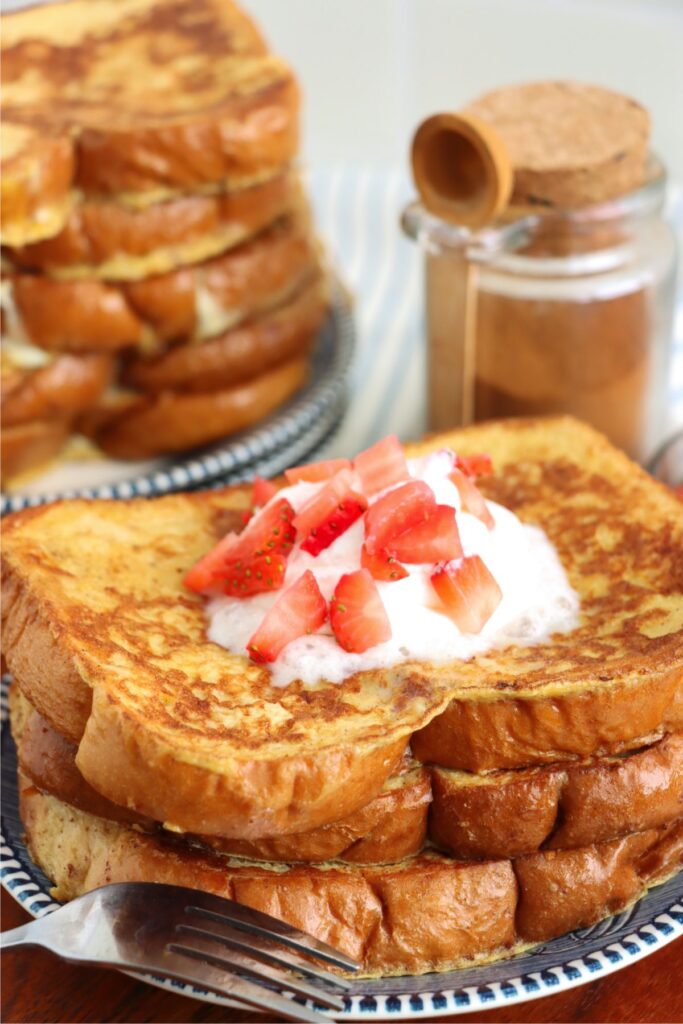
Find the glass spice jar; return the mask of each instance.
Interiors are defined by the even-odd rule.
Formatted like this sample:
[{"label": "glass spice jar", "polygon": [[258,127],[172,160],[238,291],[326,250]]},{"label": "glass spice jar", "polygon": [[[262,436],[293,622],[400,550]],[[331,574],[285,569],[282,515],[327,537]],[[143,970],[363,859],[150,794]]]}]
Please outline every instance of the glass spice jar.
[{"label": "glass spice jar", "polygon": [[[468,419],[570,413],[589,422],[638,461],[645,462],[663,436],[666,420],[666,399],[675,278],[676,250],[674,234],[662,217],[666,180],[663,166],[652,156],[645,185],[631,192],[602,203],[570,210],[510,211],[504,220],[477,231],[452,225],[432,215],[418,202],[403,211],[404,232],[418,241],[425,254],[425,290],[430,428],[436,430],[461,425]],[[472,324],[473,352],[461,351],[464,316]]]}]

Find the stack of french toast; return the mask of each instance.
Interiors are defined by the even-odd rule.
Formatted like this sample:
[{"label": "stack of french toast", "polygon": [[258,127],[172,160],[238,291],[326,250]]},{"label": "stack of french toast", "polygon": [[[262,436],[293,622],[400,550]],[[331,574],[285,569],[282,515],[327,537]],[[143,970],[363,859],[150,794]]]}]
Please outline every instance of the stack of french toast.
[{"label": "stack of french toast", "polygon": [[577,627],[532,646],[504,646],[459,662],[404,661],[391,667],[362,671],[337,683],[273,685],[269,667],[208,641],[204,601],[182,585],[185,574],[228,530],[240,531],[252,500],[247,487],[126,502],[67,501],[18,513],[6,520],[3,554],[4,653],[13,678],[10,716],[18,754],[21,813],[31,854],[65,900],[108,882],[135,880],[169,882],[222,894],[285,919],[354,956],[370,976],[445,970],[507,955],[621,911],[682,867],[683,844],[683,505],[588,426],[567,418],[484,424],[407,447],[411,457],[448,447],[465,456],[488,452],[495,472],[479,482],[484,495],[546,532],[581,603]]},{"label": "stack of french toast", "polygon": [[83,435],[113,458],[140,459],[208,443],[257,422],[299,389],[307,376],[309,350],[325,314],[327,296],[307,202],[294,165],[298,149],[299,91],[290,67],[269,51],[259,31],[231,0],[120,0],[76,0],[13,12],[3,17],[2,195],[3,291],[2,461],[5,480],[41,465],[61,450],[70,435]]}]

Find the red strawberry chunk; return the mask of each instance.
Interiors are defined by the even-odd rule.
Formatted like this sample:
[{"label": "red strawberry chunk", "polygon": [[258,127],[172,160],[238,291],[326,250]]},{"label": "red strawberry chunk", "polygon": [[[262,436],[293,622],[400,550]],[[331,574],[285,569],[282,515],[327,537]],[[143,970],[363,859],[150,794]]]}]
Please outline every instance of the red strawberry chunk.
[{"label": "red strawberry chunk", "polygon": [[354,475],[350,469],[344,468],[334,475],[323,488],[311,497],[299,511],[293,521],[296,528],[304,538],[308,537],[314,529],[318,528],[337,512],[342,502],[351,499],[365,508],[367,504],[364,498],[353,491]]},{"label": "red strawberry chunk", "polygon": [[232,557],[246,558],[277,551],[287,555],[297,537],[294,525],[294,511],[288,500],[281,497],[252,518],[244,531],[239,535],[237,547]]},{"label": "red strawberry chunk", "polygon": [[360,476],[364,492],[370,496],[402,481],[410,478],[403,448],[395,435],[390,435],[359,454],[354,461],[354,468]]},{"label": "red strawberry chunk", "polygon": [[273,662],[287,645],[301,636],[312,633],[319,629],[325,621],[328,613],[327,604],[321,593],[313,573],[309,569],[299,577],[296,582],[280,595],[266,615],[257,630],[248,642],[247,648],[250,658],[257,663]]},{"label": "red strawberry chunk", "polygon": [[332,459],[290,468],[284,471],[289,484],[294,484],[301,481],[310,482],[319,482],[328,479],[336,474],[340,469],[351,469],[351,462],[347,459]]},{"label": "red strawberry chunk", "polygon": [[266,505],[271,498],[277,493],[278,489],[274,483],[259,476],[256,476],[253,482],[252,489],[252,502],[253,506],[260,508]]},{"label": "red strawberry chunk", "polygon": [[336,586],[330,605],[330,619],[333,631],[339,645],[346,651],[359,653],[389,640],[392,634],[390,622],[373,578],[365,568],[355,572],[343,575]]},{"label": "red strawberry chunk", "polygon": [[184,577],[183,582],[188,589],[198,593],[206,591],[216,587],[217,583],[217,574],[223,571],[227,560],[239,538],[236,533],[230,532],[189,570]]},{"label": "red strawberry chunk", "polygon": [[371,505],[365,517],[365,529],[366,545],[369,552],[374,554],[387,548],[388,542],[419,523],[424,522],[436,510],[436,502],[433,492],[425,482],[417,480],[411,480],[384,495]]},{"label": "red strawberry chunk", "polygon": [[440,567],[431,577],[431,581],[450,618],[455,622],[461,632],[475,634],[480,632],[502,600],[502,592],[498,584],[478,554]]},{"label": "red strawberry chunk", "polygon": [[229,597],[246,598],[258,593],[280,589],[283,584],[286,570],[287,558],[282,552],[275,552],[228,560],[215,575],[224,593]]},{"label": "red strawberry chunk", "polygon": [[493,517],[486,504],[484,497],[470,478],[457,468],[450,474],[450,478],[456,486],[459,492],[463,511],[467,512],[477,517],[490,530],[494,528],[495,524]]},{"label": "red strawberry chunk", "polygon": [[354,496],[343,499],[337,506],[318,526],[314,527],[301,544],[303,550],[315,556],[328,547],[355,522],[362,516],[367,506],[365,500],[359,496]]},{"label": "red strawberry chunk", "polygon": [[493,467],[491,457],[487,454],[478,454],[470,456],[464,456],[456,455],[455,460],[456,467],[462,471],[467,477],[490,476],[493,472]]},{"label": "red strawberry chunk", "polygon": [[361,566],[369,571],[373,578],[385,582],[397,581],[408,576],[408,572],[394,556],[385,551],[370,553],[364,543],[361,550]]},{"label": "red strawberry chunk", "polygon": [[462,557],[463,553],[454,508],[447,505],[438,505],[427,519],[410,528],[387,542],[387,550],[401,562],[410,564],[449,561]]}]

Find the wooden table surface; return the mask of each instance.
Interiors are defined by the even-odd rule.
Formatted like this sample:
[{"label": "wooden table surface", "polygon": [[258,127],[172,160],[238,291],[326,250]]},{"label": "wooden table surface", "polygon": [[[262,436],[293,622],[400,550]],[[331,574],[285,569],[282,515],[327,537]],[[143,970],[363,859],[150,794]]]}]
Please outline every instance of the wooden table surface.
[{"label": "wooden table surface", "polygon": [[[4,1024],[20,1024],[56,1022],[211,1022],[264,1022],[264,1017],[215,1007],[156,989],[115,972],[73,967],[39,950],[21,950],[2,953],[2,995],[1,1018]],[[683,938],[626,969],[586,985],[524,1004],[441,1019],[445,1021],[514,1022],[683,1022]],[[3,889],[1,908],[3,930],[17,926],[30,918]]]}]

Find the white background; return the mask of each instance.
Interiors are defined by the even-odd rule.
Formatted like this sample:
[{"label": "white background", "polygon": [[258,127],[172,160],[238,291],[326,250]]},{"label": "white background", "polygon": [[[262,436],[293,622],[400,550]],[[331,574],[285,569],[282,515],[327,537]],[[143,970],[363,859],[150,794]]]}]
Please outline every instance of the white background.
[{"label": "white background", "polygon": [[276,50],[292,62],[305,89],[304,152],[312,164],[365,163],[404,164],[412,130],[422,116],[439,109],[454,109],[483,91],[509,82],[544,77],[567,77],[602,84],[632,95],[650,109],[654,124],[654,145],[675,179],[683,182],[683,0],[242,0],[259,22]]}]

